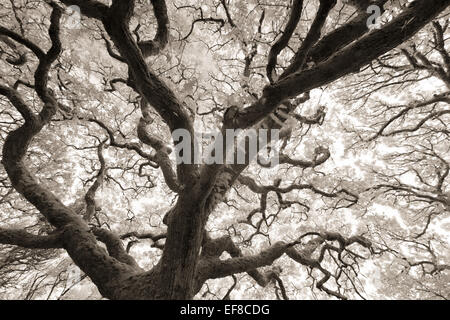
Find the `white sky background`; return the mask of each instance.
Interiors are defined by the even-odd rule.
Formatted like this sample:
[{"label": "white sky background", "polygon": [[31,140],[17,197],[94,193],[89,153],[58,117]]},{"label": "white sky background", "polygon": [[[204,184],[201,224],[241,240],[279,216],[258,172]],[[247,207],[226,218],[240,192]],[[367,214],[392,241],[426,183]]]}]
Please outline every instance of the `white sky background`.
[{"label": "white sky background", "polygon": [[[314,90],[310,101],[303,106],[299,112],[303,114],[313,113],[319,105],[325,105],[327,109],[327,115],[322,128],[314,129],[321,134],[316,139],[330,148],[331,158],[319,170],[327,172],[342,168],[352,169],[354,179],[363,179],[366,174],[360,164],[371,165],[382,167],[386,164],[380,159],[384,154],[393,151],[393,147],[387,144],[379,144],[376,149],[355,153],[346,152],[346,139],[339,127],[341,122],[345,124],[350,123],[355,126],[364,125],[362,122],[358,123],[356,118],[345,112],[347,106],[341,104],[326,90]],[[208,75],[216,73],[218,68],[214,54],[206,49],[205,45],[197,42],[192,44],[186,50],[183,58],[195,65],[200,81],[207,81]],[[152,197],[144,197],[130,202],[132,210],[147,218],[147,223],[152,226],[157,224],[158,217],[148,217],[149,212],[163,214],[169,206],[167,194],[163,188],[152,189]],[[395,220],[400,226],[407,227],[401,213],[395,208],[382,204],[375,203],[369,210],[378,214]],[[148,244],[133,247],[133,255],[139,257],[143,266],[149,267],[152,262],[156,261],[158,249],[148,249]],[[346,226],[350,236],[358,233],[361,220],[350,210],[343,210],[341,217],[342,224]],[[294,275],[286,273],[284,280],[293,282],[299,288],[300,296],[313,298],[309,290],[301,288],[305,280],[304,267],[297,266],[298,270],[303,270]],[[432,230],[450,243],[449,217],[431,226]],[[98,192],[97,198],[100,205],[109,203],[119,202],[119,198],[106,187]],[[80,73],[75,70],[74,75],[86,79],[94,86],[100,88],[101,79],[96,73],[85,74],[85,68]],[[79,193],[82,188],[80,179],[74,179],[70,189],[72,194],[66,194],[64,200],[66,204],[73,202],[73,194]],[[433,80],[423,81],[417,87],[418,91],[432,94],[436,89],[436,84]],[[80,177],[85,175],[84,169],[77,162],[73,162],[70,174],[74,177]],[[386,97],[390,103],[402,103],[410,101],[410,96],[399,94],[400,95]],[[234,298],[248,298],[248,287],[243,285],[232,293]],[[284,236],[283,229],[291,225],[282,225],[272,231],[275,240],[283,240]],[[91,59],[91,55],[80,46],[77,51],[81,62],[86,63]],[[113,219],[111,225],[112,229],[125,231],[124,223],[118,219]],[[362,274],[372,275],[375,269],[369,263],[362,268]],[[309,146],[301,144],[296,151],[298,155],[307,155]],[[367,285],[367,293],[375,295],[376,282]],[[72,143],[81,144],[85,142],[83,138],[74,134]],[[414,178],[410,176],[404,176],[403,182],[414,184]],[[204,124],[197,120],[196,125],[200,130],[207,129]],[[113,163],[114,159],[104,152],[108,163]],[[318,221],[326,223],[326,217],[319,217]],[[224,218],[224,222],[232,220],[232,215]],[[230,95],[228,89],[224,88],[224,95]],[[147,230],[148,226],[143,222],[142,230]],[[319,200],[315,205],[319,208],[321,204]],[[229,103],[240,102],[230,99]],[[261,240],[256,246],[262,245],[263,240]],[[76,152],[68,151],[74,155],[75,157]],[[376,276],[373,281],[377,281]],[[177,91],[176,87],[172,88]]]}]

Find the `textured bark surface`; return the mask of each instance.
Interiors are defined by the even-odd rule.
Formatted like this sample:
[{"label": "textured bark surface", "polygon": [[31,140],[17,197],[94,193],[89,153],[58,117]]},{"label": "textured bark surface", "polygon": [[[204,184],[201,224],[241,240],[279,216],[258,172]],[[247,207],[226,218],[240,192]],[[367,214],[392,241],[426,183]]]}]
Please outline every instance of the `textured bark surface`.
[{"label": "textured bark surface", "polygon": [[[143,154],[159,165],[170,188],[178,194],[177,201],[167,217],[167,232],[161,260],[151,271],[142,270],[123,246],[120,237],[109,231],[91,228],[88,223],[92,213],[83,218],[61,202],[56,196],[37,181],[24,162],[24,158],[33,139],[50,121],[60,106],[47,86],[48,72],[62,50],[58,32],[62,9],[59,5],[52,4],[53,8],[49,33],[53,45],[48,52],[6,28],[0,27],[0,35],[13,39],[33,52],[39,61],[35,76],[35,89],[42,102],[42,111],[35,115],[12,86],[0,85],[0,91],[22,115],[25,124],[8,134],[3,149],[2,163],[14,188],[43,215],[57,231],[53,235],[39,236],[29,234],[22,230],[0,230],[0,243],[17,245],[29,248],[63,248],[96,285],[103,296],[110,299],[191,299],[199,291],[206,280],[224,277],[246,272],[261,286],[277,280],[278,270],[260,272],[258,268],[270,265],[284,254],[301,264],[318,268],[324,275],[316,286],[331,294],[340,296],[323,286],[331,274],[319,265],[323,258],[323,253],[317,258],[310,257],[325,240],[339,241],[341,251],[354,243],[370,250],[371,244],[362,237],[343,238],[339,235],[328,233],[308,234],[314,237],[301,251],[296,249],[297,242],[292,243],[278,242],[255,255],[245,256],[229,237],[210,239],[204,228],[211,213],[236,181],[250,187],[254,192],[267,196],[268,192],[283,193],[293,189],[312,188],[306,185],[294,185],[288,190],[277,185],[260,186],[249,177],[240,175],[247,165],[205,165],[201,167],[185,164],[172,168],[162,142],[152,138],[145,131],[147,103],[154,108],[172,131],[182,128],[193,134],[194,128],[188,113],[168,86],[151,71],[144,59],[148,56],[158,54],[168,42],[169,19],[164,0],[152,0],[158,28],[154,40],[137,42],[128,28],[134,11],[134,0],[113,0],[110,7],[92,0],[61,0],[65,5],[78,5],[84,15],[101,23],[129,69],[128,83],[143,97],[142,119],[138,126],[138,135],[142,143],[151,146],[157,151],[156,156]],[[250,106],[239,111],[230,119],[225,119],[224,128],[248,128],[265,120],[267,126],[276,127],[276,123],[266,117],[286,100],[308,92],[358,70],[380,56],[406,41],[450,5],[449,0],[416,0],[397,17],[383,28],[366,34],[367,15],[363,13],[344,26],[321,38],[320,31],[336,1],[321,1],[319,12],[306,39],[297,53],[293,62],[278,82],[275,78],[265,89],[261,97]],[[300,18],[302,1],[295,1],[286,33],[287,39],[280,39],[271,52],[268,70],[271,77],[277,56],[286,45]],[[304,168],[319,165],[331,156],[327,149],[316,150],[316,158],[311,161],[298,161],[282,155],[281,163],[291,163]],[[103,177],[99,171],[97,184],[85,198],[89,213],[95,210],[95,191]],[[337,190],[335,194],[322,192],[323,196],[332,197],[339,193],[346,195],[351,203],[356,196],[345,190]],[[308,56],[317,63],[313,68],[303,69]],[[135,146],[116,143],[111,137],[111,143],[123,148],[140,150]],[[299,120],[317,122],[322,118],[319,113],[316,118]],[[225,251],[232,257],[224,260],[219,257]],[[97,241],[105,244],[106,250]]]}]

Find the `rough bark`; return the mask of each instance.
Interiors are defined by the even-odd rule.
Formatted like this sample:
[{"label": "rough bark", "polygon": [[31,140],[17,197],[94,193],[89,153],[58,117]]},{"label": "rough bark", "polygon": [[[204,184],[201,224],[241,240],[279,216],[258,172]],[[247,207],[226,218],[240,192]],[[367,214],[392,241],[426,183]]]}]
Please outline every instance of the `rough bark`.
[{"label": "rough bark", "polygon": [[[168,227],[161,260],[151,271],[143,271],[123,247],[119,237],[106,230],[91,230],[86,221],[65,205],[51,192],[38,183],[24,163],[24,158],[33,139],[57,112],[58,103],[47,87],[49,69],[60,54],[59,25],[62,9],[52,3],[53,8],[49,33],[53,45],[47,53],[34,44],[1,26],[0,34],[9,37],[31,50],[40,61],[35,74],[35,90],[42,102],[42,111],[37,115],[29,108],[14,88],[0,85],[0,94],[4,95],[23,117],[24,124],[8,134],[4,145],[2,162],[14,188],[42,214],[57,231],[54,235],[40,237],[18,231],[0,229],[0,242],[28,247],[52,248],[62,246],[73,260],[91,279],[105,297],[112,299],[190,299],[196,294],[205,280],[247,271],[260,285],[266,285],[277,273],[261,274],[256,268],[270,265],[284,254],[303,265],[319,269],[325,275],[316,286],[338,297],[343,298],[324,286],[331,274],[319,264],[326,250],[340,252],[354,242],[370,250],[371,245],[362,237],[345,238],[335,234],[306,234],[317,237],[309,250],[299,252],[293,248],[301,242],[289,243],[279,242],[255,255],[245,257],[230,239],[210,240],[205,234],[204,229],[209,216],[217,203],[209,203],[212,193],[226,192],[236,180],[264,193],[270,191],[281,193],[287,191],[277,186],[259,186],[240,175],[246,166],[234,166],[228,174],[226,189],[215,189],[218,177],[227,170],[221,165],[204,166],[200,171],[193,165],[178,165],[177,174],[163,166],[172,189],[179,193],[178,200],[167,222]],[[448,0],[416,0],[398,17],[381,29],[357,39],[363,33],[362,20],[357,20],[351,36],[341,38],[344,27],[319,40],[318,32],[335,1],[321,1],[321,8],[310,40],[302,46],[287,76],[266,87],[261,98],[251,106],[239,112],[225,127],[246,128],[259,122],[284,101],[352,73],[411,37],[450,4]],[[145,62],[145,57],[159,52],[167,42],[168,20],[164,0],[152,0],[158,21],[158,33],[153,41],[135,42],[128,25],[134,9],[134,0],[114,0],[110,7],[96,1],[62,0],[63,4],[80,6],[83,14],[102,22],[106,31],[129,68],[133,87],[160,115],[171,130],[184,128],[193,134],[194,130],[190,117],[176,96],[163,81],[152,72]],[[330,154],[324,151],[313,162],[300,162],[305,167],[317,165],[327,160]],[[302,70],[307,54],[320,63],[311,69]],[[140,127],[140,139],[158,149],[157,142],[145,135],[145,128]],[[318,259],[310,256],[326,241],[338,243],[338,248],[328,243],[322,246]],[[230,259],[220,261],[219,256],[225,250],[231,255]],[[328,48],[337,43],[339,50],[332,52]],[[105,242],[108,252],[99,245],[98,241]],[[296,162],[288,157],[283,157],[285,163]],[[93,205],[93,194],[86,199]],[[314,188],[300,184],[298,188]],[[323,191],[324,196],[334,196]]]}]

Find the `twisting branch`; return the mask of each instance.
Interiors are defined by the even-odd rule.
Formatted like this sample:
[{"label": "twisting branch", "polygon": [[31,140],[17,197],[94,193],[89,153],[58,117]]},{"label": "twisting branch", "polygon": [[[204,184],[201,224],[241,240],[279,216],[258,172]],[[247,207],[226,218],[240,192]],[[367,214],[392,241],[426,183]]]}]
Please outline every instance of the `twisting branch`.
[{"label": "twisting branch", "polygon": [[51,48],[39,60],[39,64],[35,72],[35,90],[44,105],[40,113],[36,116],[29,112],[30,108],[25,108],[22,100],[17,99],[17,94],[2,87],[2,91],[10,101],[24,116],[25,123],[21,126],[8,134],[3,145],[3,155],[2,162],[14,189],[38,209],[41,214],[61,233],[61,239],[63,246],[76,264],[88,275],[102,292],[111,280],[122,275],[127,272],[131,272],[132,268],[107,255],[98,245],[94,236],[89,232],[89,228],[82,218],[60,201],[55,195],[40,184],[27,168],[24,160],[28,147],[33,139],[52,118],[58,110],[58,104],[51,91],[47,88],[48,78],[48,73],[52,64],[57,58],[62,50],[59,35],[59,24],[63,10],[52,1],[51,5],[53,9],[51,14],[49,32],[52,43]]},{"label": "twisting branch", "polygon": [[103,182],[106,170],[106,165],[104,157],[102,152],[104,147],[105,142],[101,142],[97,148],[97,153],[100,164],[100,168],[94,182],[88,190],[85,196],[86,207],[86,211],[83,217],[85,221],[89,222],[94,215],[97,209],[97,205],[95,200],[95,196],[98,189],[102,184]]},{"label": "twisting branch", "polygon": [[427,106],[436,104],[440,102],[446,103],[450,105],[450,91],[445,93],[436,95],[432,98],[422,102],[413,103],[410,105],[405,107],[400,111],[384,123],[378,131],[371,137],[366,141],[372,141],[376,139],[381,136],[392,136],[404,132],[412,132],[417,130],[426,122],[431,119],[439,117],[439,116],[450,112],[449,110],[445,110],[432,112],[422,119],[414,127],[408,128],[404,128],[393,130],[386,132],[388,128],[394,124],[396,120],[398,120],[406,116],[409,112],[414,110],[423,108]]},{"label": "twisting branch", "polygon": [[[335,296],[336,298],[345,300],[348,298],[337,291],[330,289],[324,285],[331,277],[335,277],[337,282],[338,278],[321,265],[327,251],[331,255],[332,251],[338,253],[338,260],[333,260],[337,263],[340,262],[341,266],[337,265],[339,269],[341,269],[352,266],[343,260],[342,254],[346,251],[355,262],[357,258],[365,259],[347,248],[349,246],[356,243],[373,253],[372,245],[370,241],[362,236],[355,236],[348,238],[346,238],[337,233],[325,232],[326,233],[310,232],[301,236],[296,243],[301,243],[301,239],[302,239],[308,236],[315,236],[312,240],[308,241],[304,249],[300,251],[291,246],[286,253],[291,259],[311,269],[318,269],[324,276],[316,283],[316,287],[330,295]],[[314,259],[311,255],[322,245],[318,258]],[[336,247],[325,242],[328,241],[337,241],[340,247]]]},{"label": "twisting branch", "polygon": [[141,239],[150,239],[154,242],[156,242],[160,240],[165,238],[167,236],[165,233],[157,234],[149,233],[127,232],[129,233],[122,234],[120,237],[120,239],[134,238]]},{"label": "twisting branch", "polygon": [[151,246],[156,248],[163,249],[164,249],[164,245],[159,243],[157,241],[167,238],[167,233],[155,234],[149,232],[141,233],[133,231],[120,235],[120,239],[124,240],[130,238],[134,238],[128,242],[126,250],[127,253],[131,250],[132,246],[139,242],[139,240],[144,239],[149,239],[153,242]]},{"label": "twisting branch", "polygon": [[289,75],[294,72],[301,71],[305,63],[310,50],[314,44],[318,41],[321,35],[321,31],[331,10],[336,4],[336,0],[320,0],[320,4],[317,13],[308,33],[301,46],[296,53],[290,64],[280,77],[281,79]]},{"label": "twisting branch", "polygon": [[22,116],[26,123],[34,123],[38,121],[37,117],[31,109],[23,100],[17,91],[14,89],[0,84],[0,94],[6,97]]},{"label": "twisting branch", "polygon": [[[402,49],[402,52],[406,57],[408,61],[414,69],[419,70],[426,70],[432,75],[436,76],[445,83],[448,88],[450,88],[450,73],[444,69],[444,67],[428,58],[422,53],[413,45],[412,48],[413,52],[411,53],[406,49]],[[438,49],[438,53],[443,51]],[[446,59],[445,54],[443,59]],[[438,39],[435,40],[439,43]]]},{"label": "twisting branch", "polygon": [[[249,256],[243,256],[241,250],[235,245],[230,237],[226,236],[206,242],[203,248],[202,255],[198,269],[198,280],[203,281],[210,279],[219,278],[243,272],[247,272],[259,285],[264,286],[273,281],[277,281],[282,270],[276,266],[263,274],[258,271],[257,268],[271,265],[284,254],[300,264],[312,269],[318,269],[324,276],[317,282],[316,287],[321,290],[340,299],[347,299],[340,292],[332,290],[326,287],[325,284],[330,278],[335,276],[321,265],[326,252],[333,252],[337,253],[340,264],[339,268],[343,268],[350,267],[350,264],[343,260],[343,256],[344,252],[350,255],[354,260],[364,258],[348,248],[353,244],[357,244],[373,253],[372,243],[363,236],[353,236],[347,238],[338,233],[328,232],[309,232],[300,236],[298,240],[290,243],[278,242],[258,254]],[[220,261],[219,257],[224,250],[228,252],[232,258]],[[313,236],[313,238],[303,245],[301,251],[294,248],[302,243],[302,239]],[[320,247],[319,256],[315,258],[311,257]],[[330,244],[326,242],[338,242],[338,248]]]},{"label": "twisting branch", "polygon": [[[114,1],[107,15],[102,21],[109,35],[122,56],[126,61],[130,69],[133,78],[132,81],[136,89],[145,99],[158,112],[168,125],[172,132],[178,129],[186,129],[192,137],[194,132],[190,116],[170,88],[153,73],[149,69],[141,53],[131,35],[128,24],[134,9],[134,1]],[[182,164],[178,166],[179,172],[179,179],[183,183],[193,179],[195,169],[192,165]]]},{"label": "twisting branch", "polygon": [[120,149],[125,149],[136,152],[137,154],[151,162],[153,167],[158,166],[155,164],[153,165],[154,161],[155,163],[155,158],[153,154],[147,153],[143,150],[141,149],[137,143],[121,143],[117,141],[114,135],[114,131],[101,121],[95,118],[91,118],[85,119],[81,118],[80,120],[85,120],[96,124],[106,131],[107,134],[109,138],[109,145]]},{"label": "twisting branch", "polygon": [[151,0],[154,12],[157,22],[157,32],[153,40],[143,41],[138,42],[138,45],[141,51],[144,58],[158,54],[163,48],[167,45],[169,37],[169,22],[166,5],[165,1],[159,0]]},{"label": "twisting branch", "polygon": [[[311,61],[317,64],[326,60],[334,53],[339,51],[347,45],[356,40],[369,30],[367,24],[367,22],[372,13],[368,13],[364,11],[359,13],[355,18],[325,35],[310,49],[309,56]],[[385,10],[384,6],[389,0],[377,0],[372,3],[380,8],[380,13],[383,14]]]},{"label": "twisting branch", "polygon": [[[330,158],[330,153],[328,149],[324,147],[318,146],[314,151],[314,160],[309,160],[293,159],[289,156],[280,152],[279,159],[279,164],[289,164],[297,167],[304,168],[312,168],[320,165],[326,162]],[[259,166],[270,168],[270,164],[266,164],[259,162]]]},{"label": "twisting branch", "polygon": [[220,25],[219,28],[221,28],[225,25],[225,21],[223,19],[219,18],[206,17],[206,18],[203,17],[203,13],[201,13],[202,17],[194,20],[191,25],[191,27],[189,31],[181,40],[183,41],[189,38],[193,31],[196,24],[200,22],[205,23],[216,23]]},{"label": "twisting branch", "polygon": [[[204,166],[204,167],[200,175],[204,177],[205,183],[205,188],[213,188],[206,201],[206,208],[210,213],[224,197],[238,177],[245,169],[249,163],[245,164],[237,164],[224,168],[221,166]],[[259,128],[262,127],[272,129],[281,129],[279,138],[283,138],[284,135],[289,135],[289,128],[281,127],[284,125],[279,120],[275,120],[274,117],[268,116],[254,126]],[[289,109],[283,108],[284,111],[289,114],[293,113],[295,109],[303,103],[309,100],[310,98],[309,92],[308,92],[293,101],[294,102],[283,101],[283,105]],[[318,113],[323,114],[319,107]],[[217,176],[217,180],[211,179]]]},{"label": "twisting branch", "polygon": [[[257,268],[270,265],[283,254],[289,245],[282,242],[277,243],[257,255],[251,256],[244,256],[239,248],[233,242],[230,236],[225,236],[206,243],[202,250],[202,258],[199,263],[198,277],[204,281],[208,279],[220,278],[237,273],[246,272],[260,285],[264,287],[274,279],[274,275],[282,271],[278,268],[274,268],[263,273],[260,272]],[[228,252],[232,258],[227,260],[220,260],[219,256],[224,251]]]},{"label": "twisting branch", "polygon": [[[150,70],[145,61],[145,55],[155,51],[149,47],[161,48],[167,43],[168,35],[168,21],[165,2],[164,0],[152,1],[158,22],[158,31],[152,45],[148,42],[141,42],[142,49],[132,36],[129,27],[129,22],[133,13],[135,4],[133,0],[119,1],[114,1],[110,7],[104,5],[96,1],[89,0],[85,3],[75,0],[64,0],[63,3],[67,5],[79,5],[83,13],[90,17],[100,20],[103,24],[107,32],[120,54],[120,56],[128,65],[131,77],[128,81],[131,87],[143,96],[147,102],[151,104],[169,126],[172,132],[178,129],[186,129],[192,137],[194,130],[190,116],[176,96],[169,87]],[[183,182],[188,181],[192,181],[195,174],[195,168],[190,165],[182,164],[178,166],[179,174],[179,179]]]},{"label": "twisting branch", "polygon": [[241,174],[238,178],[239,183],[243,184],[250,188],[253,192],[257,193],[262,194],[269,192],[281,193],[282,194],[290,192],[294,190],[310,190],[316,193],[325,197],[331,198],[335,198],[343,195],[345,200],[349,202],[347,208],[357,203],[359,196],[351,192],[344,188],[331,192],[327,192],[319,189],[309,184],[293,184],[283,187],[278,186],[276,181],[273,185],[268,185],[264,186],[259,184],[252,178]]},{"label": "twisting branch", "polygon": [[45,56],[45,54],[41,48],[40,48],[35,44],[31,41],[25,38],[13,31],[6,28],[2,26],[0,26],[0,35],[2,35],[11,39],[23,45],[30,50],[36,55],[36,57],[40,59]]},{"label": "twisting branch", "polygon": [[236,26],[232,18],[228,7],[226,3],[226,0],[221,0],[221,3],[225,11],[227,18],[228,21],[231,27],[236,27]]},{"label": "twisting branch", "polygon": [[132,256],[127,253],[124,248],[121,239],[114,232],[104,229],[98,228],[94,228],[92,231],[97,238],[106,245],[109,255],[114,258],[121,262],[125,263],[135,268],[140,269],[138,265]]},{"label": "twisting branch", "polygon": [[301,17],[303,5],[303,0],[294,0],[293,3],[288,21],[280,37],[272,46],[269,52],[268,58],[268,62],[266,68],[266,73],[269,80],[272,84],[275,80],[274,74],[277,62],[277,58],[280,53],[288,44],[292,36]]},{"label": "twisting branch", "polygon": [[286,290],[283,282],[281,278],[276,274],[274,274],[274,278],[278,284],[283,298],[285,300],[289,300],[289,298],[286,292]]},{"label": "twisting branch", "polygon": [[440,54],[445,66],[447,79],[448,78],[450,78],[450,55],[448,51],[446,50],[445,45],[445,35],[444,37],[445,32],[448,27],[448,23],[443,27],[438,21],[434,21],[432,22],[434,29],[434,43],[438,52]]},{"label": "twisting branch", "polygon": [[[257,41],[261,37],[262,31],[262,27],[265,17],[265,11],[263,10],[260,17],[259,21],[257,34],[256,38],[253,43],[250,51],[245,57],[245,63],[244,68],[243,75],[246,79],[248,82],[250,75],[250,71],[251,65],[257,53],[258,45],[256,39]],[[250,92],[249,90],[248,83],[245,83],[242,87],[247,90],[248,93],[254,97],[257,98],[256,94]],[[247,45],[245,41],[243,45]]]},{"label": "twisting branch", "polygon": [[[433,0],[431,4],[429,0],[415,0],[405,10],[389,23],[380,29],[369,33],[353,43],[343,48],[327,60],[310,69],[296,72],[278,81],[272,85],[266,86],[260,99],[248,107],[239,112],[235,117],[233,123],[233,128],[246,128],[252,126],[273,111],[283,101],[315,88],[325,85],[350,73],[359,71],[359,69],[378,57],[399,45],[411,37],[419,30],[450,5],[447,0]],[[402,29],[401,33],[397,32]]]},{"label": "twisting branch", "polygon": [[223,300],[230,300],[230,296],[232,291],[233,291],[237,284],[237,277],[234,275],[232,275],[233,283],[231,287],[229,288],[227,292],[222,299]]},{"label": "twisting branch", "polygon": [[121,57],[121,56],[114,52],[113,47],[109,40],[107,39],[103,33],[102,32],[101,36],[105,43],[106,48],[109,55],[113,58],[121,62],[124,62],[125,64],[125,59]]},{"label": "twisting branch", "polygon": [[26,63],[27,61],[27,52],[21,52],[23,51],[18,48],[17,47],[13,41],[12,41],[7,37],[3,35],[0,35],[0,41],[4,43],[12,50],[13,50],[16,55],[19,55],[16,57],[10,57],[6,58],[6,61],[10,64],[16,66],[20,66]]},{"label": "twisting branch", "polygon": [[155,149],[156,153],[154,159],[161,169],[166,182],[169,188],[173,191],[178,193],[183,189],[179,182],[176,173],[172,167],[172,163],[169,156],[172,150],[166,146],[164,142],[156,137],[149,134],[146,129],[146,125],[151,121],[148,104],[145,99],[141,99],[141,106],[142,116],[139,122],[137,130],[138,136],[141,142],[150,146]]},{"label": "twisting branch", "polygon": [[50,120],[52,116],[56,113],[57,107],[56,101],[47,88],[47,84],[48,72],[51,64],[57,57],[61,51],[61,46],[58,35],[59,25],[59,20],[63,11],[54,4],[51,19],[51,23],[49,31],[52,41],[52,48],[40,59],[38,67],[35,73],[35,89],[44,104],[39,116],[35,116],[22,100],[14,89],[9,89],[4,86],[0,87],[0,93],[5,95],[24,117],[25,122],[22,126],[8,134],[3,147],[3,158],[2,162],[15,189],[40,210],[55,227],[62,227],[72,220],[72,214],[63,215],[64,210],[60,213],[54,212],[52,207],[48,206],[47,202],[58,201],[55,196],[45,189],[40,192],[42,197],[37,197],[34,188],[38,190],[43,189],[32,176],[25,166],[23,162],[28,146],[31,140]]}]

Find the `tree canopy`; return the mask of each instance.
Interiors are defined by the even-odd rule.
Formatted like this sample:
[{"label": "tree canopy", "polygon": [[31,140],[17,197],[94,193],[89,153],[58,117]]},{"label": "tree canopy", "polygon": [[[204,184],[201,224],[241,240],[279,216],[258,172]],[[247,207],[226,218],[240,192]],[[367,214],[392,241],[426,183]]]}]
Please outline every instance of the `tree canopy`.
[{"label": "tree canopy", "polygon": [[[0,174],[0,298],[5,299],[275,299],[450,299],[450,151],[450,33],[448,0],[203,0],[199,1],[159,0],[7,0],[0,2],[0,143],[2,147]],[[202,133],[252,129],[280,129],[279,140],[271,142],[270,148],[279,152],[278,166],[267,165],[259,158],[238,163],[177,163],[177,141],[172,132],[182,129],[193,137]],[[198,141],[204,148],[217,142],[212,137]]]}]

